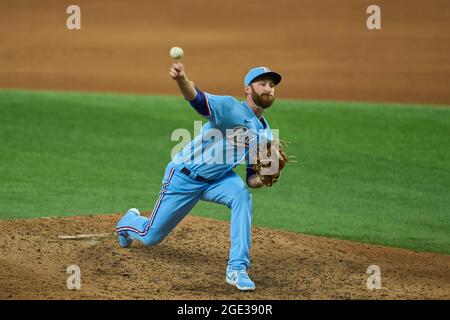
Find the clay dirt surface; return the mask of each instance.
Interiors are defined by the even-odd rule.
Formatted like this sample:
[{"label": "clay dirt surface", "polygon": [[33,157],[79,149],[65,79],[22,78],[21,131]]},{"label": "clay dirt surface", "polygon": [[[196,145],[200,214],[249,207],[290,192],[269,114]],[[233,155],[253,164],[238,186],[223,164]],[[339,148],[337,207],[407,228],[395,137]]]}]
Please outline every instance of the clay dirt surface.
[{"label": "clay dirt surface", "polygon": [[277,97],[299,99],[450,104],[450,0],[423,1],[419,0],[379,0],[375,2],[381,9],[381,30],[368,30],[366,23],[370,1],[350,0],[337,2],[333,0],[286,0],[270,1],[248,0],[211,1],[207,0],[182,1],[176,0],[154,1],[141,0],[75,1],[81,11],[81,30],[70,30],[66,28],[68,2],[57,0],[32,0],[10,1],[0,1],[0,88],[23,88],[77,91],[98,91],[179,95],[177,87],[169,77],[168,70],[172,61],[169,55],[170,47],[179,46],[186,52],[182,60],[190,78],[203,90],[216,94],[243,96],[243,77],[251,67],[266,65],[282,74],[284,79],[277,88]]},{"label": "clay dirt surface", "polygon": [[[113,233],[120,214],[0,221],[0,229],[5,231],[0,238],[1,255],[0,260],[0,299],[296,299],[450,299],[450,256],[383,247],[273,230],[259,227],[253,227],[252,264],[249,272],[257,286],[254,292],[242,292],[224,282],[229,244],[229,223],[189,215],[161,244],[147,248],[135,242],[128,249],[120,248]],[[81,290],[68,290],[66,282],[70,275],[66,271],[71,264],[79,266],[81,273]],[[368,290],[367,285],[368,276],[367,268],[372,265],[379,266],[381,273],[381,289]],[[60,240],[59,235],[106,234],[111,236],[77,240]]]}]

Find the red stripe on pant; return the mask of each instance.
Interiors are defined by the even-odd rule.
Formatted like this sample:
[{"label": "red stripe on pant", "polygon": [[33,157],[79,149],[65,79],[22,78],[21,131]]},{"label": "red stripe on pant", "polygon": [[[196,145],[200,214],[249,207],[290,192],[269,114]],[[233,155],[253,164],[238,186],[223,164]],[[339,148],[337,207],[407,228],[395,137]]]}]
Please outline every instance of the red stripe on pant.
[{"label": "red stripe on pant", "polygon": [[149,219],[149,223],[146,226],[143,231],[140,231],[134,228],[129,226],[125,226],[117,229],[117,232],[124,231],[131,231],[136,233],[141,236],[146,236],[156,216],[158,210],[166,192],[174,173],[175,169],[173,168],[172,168],[169,174],[167,182],[163,184],[163,187],[159,197],[155,206]]}]

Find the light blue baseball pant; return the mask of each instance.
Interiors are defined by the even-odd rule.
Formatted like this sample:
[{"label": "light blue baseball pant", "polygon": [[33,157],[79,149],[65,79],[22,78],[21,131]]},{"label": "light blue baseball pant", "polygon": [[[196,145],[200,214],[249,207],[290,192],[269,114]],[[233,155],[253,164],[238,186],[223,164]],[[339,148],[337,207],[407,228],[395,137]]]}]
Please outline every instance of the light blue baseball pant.
[{"label": "light blue baseball pant", "polygon": [[249,255],[251,244],[252,194],[247,190],[243,181],[237,174],[231,171],[222,178],[211,182],[202,182],[195,180],[176,169],[169,163],[165,173],[161,192],[150,217],[136,216],[132,215],[126,222],[127,226],[121,226],[121,229],[126,229],[130,237],[141,242],[145,245],[155,245],[161,242],[191,210],[199,200],[223,204],[231,209],[230,230],[230,236],[231,244],[228,265],[236,269],[248,269],[250,264]]}]

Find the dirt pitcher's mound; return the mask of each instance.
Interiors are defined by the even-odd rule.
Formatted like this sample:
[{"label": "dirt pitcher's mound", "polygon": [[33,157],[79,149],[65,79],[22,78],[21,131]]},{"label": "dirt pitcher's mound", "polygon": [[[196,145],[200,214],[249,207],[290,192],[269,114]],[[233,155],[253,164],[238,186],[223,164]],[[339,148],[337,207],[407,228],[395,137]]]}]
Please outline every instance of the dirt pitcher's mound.
[{"label": "dirt pitcher's mound", "polygon": [[[229,243],[229,223],[191,216],[186,218],[163,243],[154,247],[145,247],[135,242],[129,249],[119,248],[115,235],[74,240],[60,240],[58,235],[95,234],[112,233],[120,215],[98,215],[92,216],[6,221],[0,221],[0,229],[4,231],[0,239],[1,256],[0,261],[0,299],[349,299],[450,299],[450,256],[373,246],[254,227],[253,232],[252,263],[250,273],[257,286],[255,292],[241,292],[224,282]],[[367,269],[372,264],[381,268],[381,290],[371,290],[367,289]],[[67,268],[71,265],[79,266],[81,273],[81,290],[71,290],[67,289]]]}]

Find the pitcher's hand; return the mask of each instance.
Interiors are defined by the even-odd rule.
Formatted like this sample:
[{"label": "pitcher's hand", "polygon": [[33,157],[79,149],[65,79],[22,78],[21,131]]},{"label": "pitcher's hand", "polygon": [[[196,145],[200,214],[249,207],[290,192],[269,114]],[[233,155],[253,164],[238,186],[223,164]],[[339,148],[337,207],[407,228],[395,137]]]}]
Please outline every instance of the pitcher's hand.
[{"label": "pitcher's hand", "polygon": [[185,73],[184,66],[181,62],[175,62],[177,63],[173,63],[169,70],[169,73],[172,79],[178,81],[185,81],[187,78]]}]

